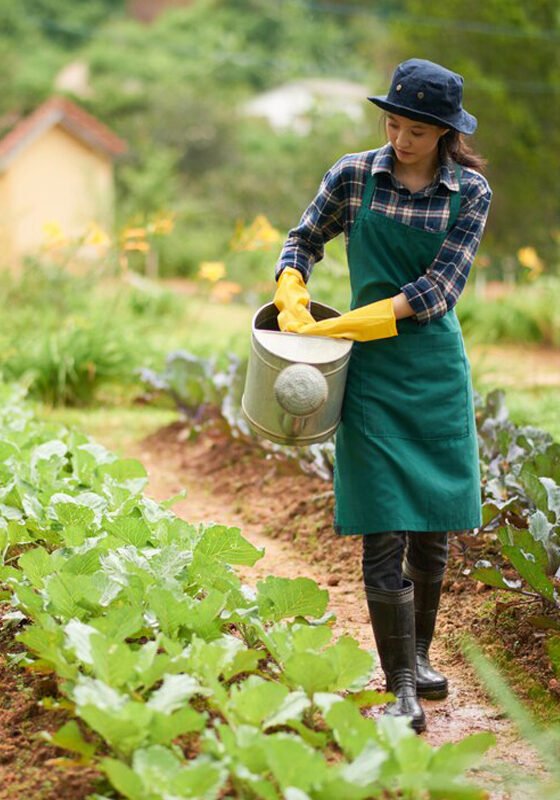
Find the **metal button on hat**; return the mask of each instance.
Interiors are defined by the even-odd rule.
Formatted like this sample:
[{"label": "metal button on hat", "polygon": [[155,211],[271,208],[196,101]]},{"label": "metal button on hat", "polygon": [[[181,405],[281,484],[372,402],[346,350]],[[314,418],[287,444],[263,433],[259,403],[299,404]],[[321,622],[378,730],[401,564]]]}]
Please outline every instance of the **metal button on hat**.
[{"label": "metal button on hat", "polygon": [[415,120],[456,130],[461,133],[472,134],[477,128],[477,119],[462,107],[463,83],[462,76],[428,60],[418,59],[410,59],[398,65],[394,73],[388,95],[368,97],[369,100],[385,110]]}]

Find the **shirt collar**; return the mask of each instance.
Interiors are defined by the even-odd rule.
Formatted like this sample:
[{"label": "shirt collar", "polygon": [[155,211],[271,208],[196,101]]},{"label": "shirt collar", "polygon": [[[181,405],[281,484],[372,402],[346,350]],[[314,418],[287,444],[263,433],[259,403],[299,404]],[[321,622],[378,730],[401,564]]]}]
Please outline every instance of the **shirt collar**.
[{"label": "shirt collar", "polygon": [[[459,191],[460,187],[458,179],[455,171],[455,167],[451,159],[448,156],[440,165],[433,182],[430,186],[436,188],[439,184],[443,184],[451,191]],[[384,172],[390,174],[393,179],[394,152],[391,144],[387,144],[377,150],[374,156],[372,164],[372,174]]]}]

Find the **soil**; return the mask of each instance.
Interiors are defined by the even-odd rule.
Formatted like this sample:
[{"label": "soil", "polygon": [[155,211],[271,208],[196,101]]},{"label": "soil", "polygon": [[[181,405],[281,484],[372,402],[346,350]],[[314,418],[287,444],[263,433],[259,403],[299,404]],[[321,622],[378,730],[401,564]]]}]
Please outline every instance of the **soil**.
[{"label": "soil", "polygon": [[[335,634],[350,633],[368,650],[374,647],[360,575],[360,537],[338,537],[332,530],[333,497],[330,482],[303,473],[294,461],[279,453],[269,453],[253,442],[231,438],[224,422],[213,418],[196,431],[179,421],[128,447],[127,455],[140,459],[149,473],[148,494],[161,501],[186,489],[188,495],[174,506],[174,512],[194,523],[214,521],[241,528],[244,536],[266,553],[253,568],[241,570],[244,581],[253,585],[268,574],[290,577],[308,576],[330,592],[330,610],[336,615]],[[424,738],[435,747],[473,733],[491,731],[497,743],[474,777],[488,786],[490,800],[519,800],[526,797],[526,790],[512,788],[512,775],[542,774],[537,758],[525,741],[521,740],[501,711],[492,705],[460,651],[461,634],[472,631],[481,640],[502,640],[505,653],[538,653],[528,658],[526,669],[553,681],[541,642],[534,639],[534,629],[513,623],[511,638],[501,637],[502,627],[486,609],[494,606],[494,594],[462,574],[471,554],[482,546],[476,537],[465,535],[452,538],[450,564],[438,622],[438,633],[431,652],[433,663],[450,677],[450,696],[444,701],[423,701],[429,725]],[[20,649],[6,631],[0,644],[0,690],[2,694],[0,724],[4,735],[0,745],[0,800],[83,800],[95,789],[100,776],[94,770],[75,765],[60,766],[58,759],[67,755],[38,737],[41,730],[56,731],[67,719],[64,710],[45,710],[40,703],[43,696],[56,696],[57,688],[54,678],[7,666],[7,653]],[[385,689],[379,668],[371,688]]]},{"label": "soil", "polygon": [[2,736],[0,743],[0,800],[80,800],[93,792],[100,776],[96,770],[77,764],[69,764],[64,768],[57,766],[60,758],[69,755],[44,741],[41,733],[46,731],[53,734],[69,720],[69,713],[61,709],[57,710],[44,708],[41,702],[47,698],[56,698],[58,694],[57,681],[52,676],[13,668],[9,664],[8,654],[20,652],[23,648],[13,640],[13,633],[8,629],[0,633],[0,729]]}]

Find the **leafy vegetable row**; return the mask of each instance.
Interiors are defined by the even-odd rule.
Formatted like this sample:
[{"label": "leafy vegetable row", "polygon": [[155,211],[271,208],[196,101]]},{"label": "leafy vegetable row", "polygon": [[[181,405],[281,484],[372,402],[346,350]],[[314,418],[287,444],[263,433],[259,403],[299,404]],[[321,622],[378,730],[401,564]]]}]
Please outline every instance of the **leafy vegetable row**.
[{"label": "leafy vegetable row", "polygon": [[44,700],[49,706],[71,708],[75,717],[50,738],[53,743],[76,753],[81,762],[99,766],[109,780],[95,800],[118,796],[139,800],[170,800],[236,797],[270,800],[364,800],[368,798],[482,798],[485,793],[467,783],[463,773],[491,745],[492,737],[485,733],[434,750],[400,719],[366,719],[361,710],[385,700],[384,696],[366,689],[372,673],[372,656],[347,635],[334,642],[326,593],[310,580],[269,577],[254,590],[242,584],[233,567],[250,566],[263,555],[235,529],[213,524],[194,526],[174,515],[169,502],[157,503],[144,495],[147,474],[140,462],[119,458],[81,434],[35,421],[17,389],[0,385],[0,540],[2,596],[9,604],[2,623],[13,626],[27,650],[12,658],[21,665],[54,672],[59,677],[59,695]]},{"label": "leafy vegetable row", "polygon": [[[497,538],[501,551],[511,566],[505,575],[501,566],[485,561],[479,562],[472,573],[474,577],[496,587],[540,598],[550,611],[560,609],[560,599],[557,588],[560,574],[560,444],[553,442],[549,435],[536,428],[515,426],[508,417],[503,392],[494,392],[480,405],[478,419],[484,498],[482,531],[493,533]],[[512,580],[511,567],[517,574]],[[554,621],[550,619],[550,627],[554,627]]]},{"label": "leafy vegetable row", "polygon": [[[518,427],[509,419],[503,391],[494,391],[484,399],[477,397],[477,420],[482,478],[481,490],[484,503],[483,527],[480,532],[496,539],[501,555],[506,559],[507,567],[487,561],[480,561],[472,573],[474,578],[495,587],[538,597],[547,605],[560,609],[560,601],[554,580],[560,572],[560,447],[548,433],[531,426]],[[169,393],[179,409],[196,422],[208,406],[218,407],[235,435],[251,436],[250,431],[241,413],[240,399],[244,381],[244,365],[232,357],[226,370],[220,370],[212,360],[199,358],[183,351],[176,351],[169,354],[164,370],[160,374],[146,369],[141,372],[142,381],[153,391]],[[332,441],[309,448],[281,448],[300,461],[302,466],[327,478],[331,478],[334,455]],[[513,579],[507,576],[513,569],[517,573]],[[267,444],[275,450],[277,445]]]}]

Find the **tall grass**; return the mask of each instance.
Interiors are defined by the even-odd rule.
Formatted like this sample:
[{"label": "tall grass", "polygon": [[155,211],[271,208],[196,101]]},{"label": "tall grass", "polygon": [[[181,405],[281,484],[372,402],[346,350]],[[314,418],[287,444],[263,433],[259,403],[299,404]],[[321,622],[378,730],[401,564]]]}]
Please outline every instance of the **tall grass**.
[{"label": "tall grass", "polygon": [[35,263],[27,266],[18,276],[2,274],[0,278],[0,312],[3,322],[0,338],[0,371],[5,380],[20,380],[28,386],[31,395],[53,405],[85,405],[93,401],[102,386],[116,382],[126,384],[135,381],[135,371],[149,359],[151,352],[149,337],[142,335],[146,328],[161,312],[161,299],[152,307],[139,305],[134,292],[126,287],[105,282],[106,276],[96,271],[75,275],[64,269]]},{"label": "tall grass", "polygon": [[481,297],[472,288],[465,291],[457,306],[457,311],[464,333],[472,342],[489,344],[502,343],[538,343],[543,345],[556,347],[560,346],[560,278],[546,277],[531,285],[527,284],[518,285],[502,297],[492,299]]}]

